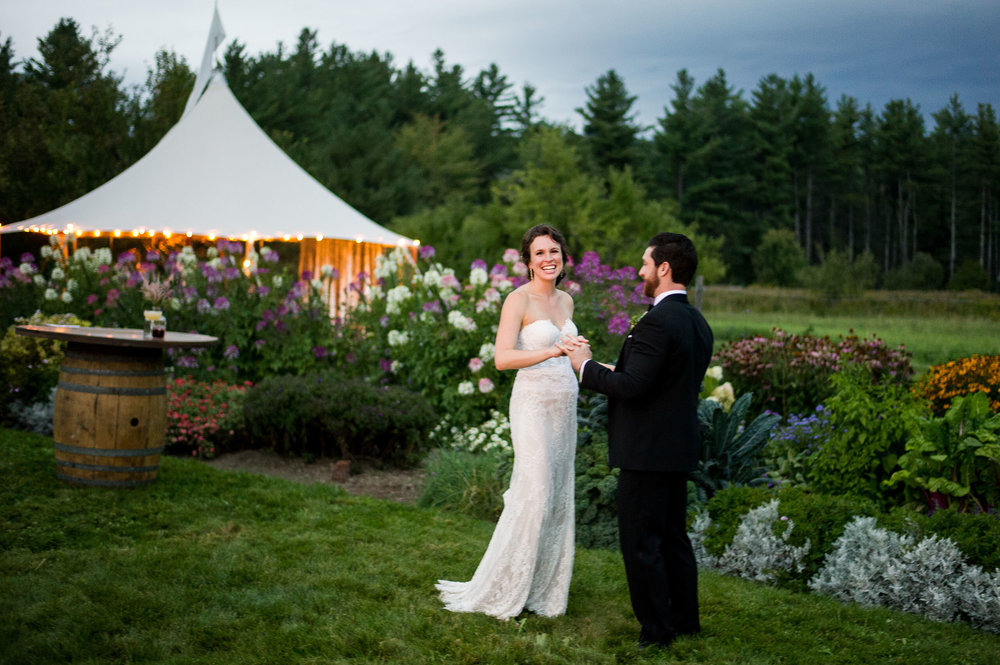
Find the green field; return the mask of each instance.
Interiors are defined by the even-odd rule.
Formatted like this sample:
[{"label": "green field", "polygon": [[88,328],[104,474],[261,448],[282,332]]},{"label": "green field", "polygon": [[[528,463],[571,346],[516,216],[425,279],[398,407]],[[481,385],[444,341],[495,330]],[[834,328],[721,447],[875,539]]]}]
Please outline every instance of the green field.
[{"label": "green field", "polygon": [[619,554],[578,548],[567,615],[555,619],[525,615],[520,621],[499,622],[483,615],[455,614],[443,610],[432,585],[438,578],[463,579],[470,577],[490,536],[494,524],[451,513],[350,496],[338,488],[216,470],[196,460],[163,458],[157,484],[132,490],[69,487],[56,480],[52,439],[0,428],[0,663],[172,663],[241,664],[354,663],[565,664],[586,663],[827,664],[914,663],[986,665],[1000,662],[1000,636],[886,610],[845,605],[830,598],[775,589],[714,573],[700,576],[703,636],[678,640],[668,651],[640,651]]}]

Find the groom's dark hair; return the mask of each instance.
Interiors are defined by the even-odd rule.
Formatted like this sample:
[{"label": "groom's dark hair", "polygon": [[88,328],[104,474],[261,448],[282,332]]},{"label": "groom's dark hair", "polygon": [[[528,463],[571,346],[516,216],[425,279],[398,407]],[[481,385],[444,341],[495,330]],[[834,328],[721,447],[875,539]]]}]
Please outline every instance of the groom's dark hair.
[{"label": "groom's dark hair", "polygon": [[698,259],[696,250],[692,241],[682,234],[664,232],[656,235],[649,241],[648,246],[653,248],[651,257],[657,266],[666,261],[670,265],[673,275],[673,281],[686,286],[691,282],[697,269]]}]

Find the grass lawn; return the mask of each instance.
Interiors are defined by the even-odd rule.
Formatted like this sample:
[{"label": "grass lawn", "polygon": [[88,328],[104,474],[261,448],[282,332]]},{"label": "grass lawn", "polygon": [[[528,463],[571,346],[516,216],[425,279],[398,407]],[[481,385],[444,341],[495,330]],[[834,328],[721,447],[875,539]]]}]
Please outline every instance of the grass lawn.
[{"label": "grass lawn", "polygon": [[667,651],[639,651],[634,645],[638,628],[631,614],[620,556],[606,551],[578,550],[567,616],[549,619],[528,615],[521,623],[443,611],[432,586],[437,578],[466,579],[473,573],[494,525],[454,514],[347,495],[337,488],[218,470],[193,460],[163,459],[158,482],[147,488],[120,490],[69,487],[56,480],[51,438],[0,429],[0,663],[512,663],[699,663],[720,664],[835,663],[994,664],[1000,661],[1000,637],[959,624],[941,624],[891,611],[847,606],[826,597],[787,592],[713,574],[700,576],[704,636],[680,640]]}]

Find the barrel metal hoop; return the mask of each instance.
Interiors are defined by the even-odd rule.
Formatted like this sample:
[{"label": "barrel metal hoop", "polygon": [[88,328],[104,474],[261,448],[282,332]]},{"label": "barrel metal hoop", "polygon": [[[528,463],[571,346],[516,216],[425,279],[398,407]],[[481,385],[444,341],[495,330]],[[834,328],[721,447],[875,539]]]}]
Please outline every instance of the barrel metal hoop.
[{"label": "barrel metal hoop", "polygon": [[60,480],[75,484],[112,487],[134,487],[148,485],[154,483],[156,478],[129,480],[111,480],[84,478],[80,478],[59,473],[57,469],[57,476]]},{"label": "barrel metal hoop", "polygon": [[136,472],[150,472],[158,470],[158,465],[146,466],[123,466],[97,465],[87,464],[62,460],[56,460],[57,466],[97,471],[106,471],[127,473]]},{"label": "barrel metal hoop", "polygon": [[68,367],[64,365],[60,371],[71,374],[110,376],[131,377],[146,377],[165,376],[165,372],[163,369],[151,370],[119,370],[90,368]]},{"label": "barrel metal hoop", "polygon": [[83,447],[75,446],[54,442],[55,449],[62,452],[73,454],[98,456],[109,457],[136,457],[158,455],[162,453],[164,446],[144,449],[112,449]]},{"label": "barrel metal hoop", "polygon": [[146,388],[133,388],[102,386],[96,386],[64,382],[60,381],[57,385],[58,388],[65,390],[84,393],[110,395],[143,396],[166,395],[166,387]]}]

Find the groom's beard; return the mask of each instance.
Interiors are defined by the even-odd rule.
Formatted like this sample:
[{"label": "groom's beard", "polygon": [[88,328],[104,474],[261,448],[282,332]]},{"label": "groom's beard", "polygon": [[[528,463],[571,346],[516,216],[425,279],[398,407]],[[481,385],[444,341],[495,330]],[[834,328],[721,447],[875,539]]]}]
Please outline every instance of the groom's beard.
[{"label": "groom's beard", "polygon": [[643,294],[648,297],[653,298],[660,283],[659,275],[654,275],[653,279],[644,279]]}]

